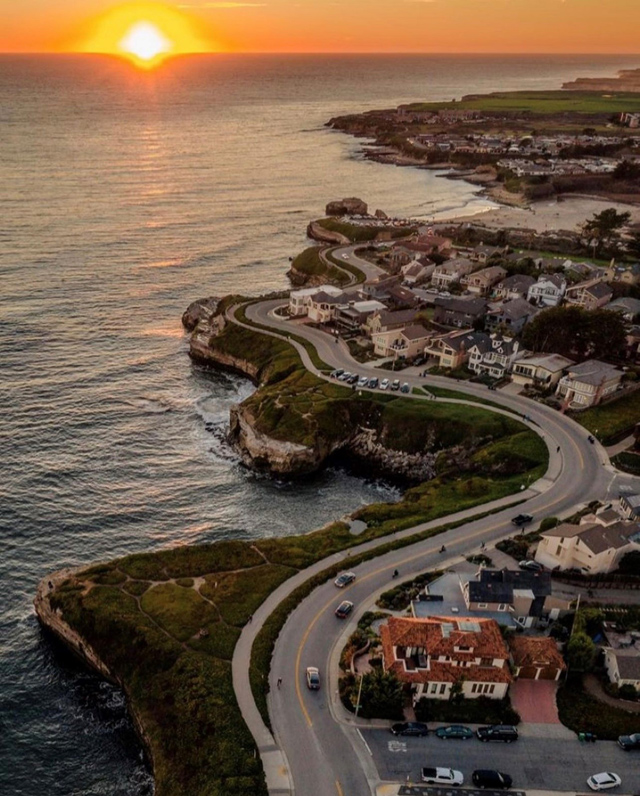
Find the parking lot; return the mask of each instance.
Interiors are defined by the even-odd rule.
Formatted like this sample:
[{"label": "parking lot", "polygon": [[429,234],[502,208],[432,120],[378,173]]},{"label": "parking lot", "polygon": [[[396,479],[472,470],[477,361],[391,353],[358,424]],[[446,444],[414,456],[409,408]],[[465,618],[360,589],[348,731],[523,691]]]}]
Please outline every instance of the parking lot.
[{"label": "parking lot", "polygon": [[[422,738],[396,737],[381,728],[361,732],[371,750],[381,780],[416,784],[420,782],[420,771],[423,766],[442,766],[461,770],[465,777],[465,784],[471,786],[471,774],[476,769],[496,769],[513,777],[513,790],[588,791],[585,780],[592,774],[603,771],[616,772],[623,780],[619,793],[640,793],[640,752],[624,752],[615,742],[599,741],[594,744],[584,744],[573,738],[523,736],[513,744],[483,743],[475,739],[466,741],[440,739],[432,735]],[[429,788],[430,792],[439,789]]]}]

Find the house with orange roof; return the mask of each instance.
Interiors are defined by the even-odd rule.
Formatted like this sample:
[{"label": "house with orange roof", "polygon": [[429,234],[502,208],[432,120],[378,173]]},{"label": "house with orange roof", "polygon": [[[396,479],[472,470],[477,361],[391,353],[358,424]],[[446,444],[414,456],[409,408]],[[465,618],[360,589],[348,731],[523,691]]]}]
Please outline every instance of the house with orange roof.
[{"label": "house with orange roof", "polygon": [[432,617],[424,619],[391,617],[380,629],[383,652],[383,664],[385,671],[393,671],[399,680],[412,689],[414,702],[423,697],[447,700],[455,683],[462,687],[462,692],[467,699],[482,696],[497,699],[505,697],[512,678],[509,666],[509,653],[498,624],[492,618]]},{"label": "house with orange roof", "polygon": [[564,660],[557,647],[557,643],[553,638],[546,636],[539,637],[520,635],[511,637],[510,643],[511,659],[515,676],[524,679],[558,680],[566,667]]}]

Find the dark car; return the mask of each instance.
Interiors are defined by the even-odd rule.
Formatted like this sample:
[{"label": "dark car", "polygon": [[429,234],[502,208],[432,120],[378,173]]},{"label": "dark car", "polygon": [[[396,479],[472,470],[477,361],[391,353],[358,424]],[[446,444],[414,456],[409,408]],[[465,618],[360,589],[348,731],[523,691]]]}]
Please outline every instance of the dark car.
[{"label": "dark car", "polygon": [[331,372],[331,374],[330,374],[332,378],[338,378],[344,373],[344,369],[339,368]]},{"label": "dark car", "polygon": [[400,392],[404,394],[408,394],[410,391],[410,385],[407,383],[403,383],[401,387],[400,388]]},{"label": "dark car", "polygon": [[507,774],[494,770],[475,770],[472,775],[472,782],[479,788],[485,788],[494,790],[501,789],[509,789],[512,785],[512,777]]},{"label": "dark car", "polygon": [[353,610],[354,604],[351,602],[345,600],[339,605],[335,611],[335,615],[340,618],[345,618]]},{"label": "dark car", "polygon": [[517,525],[515,526],[521,527],[533,521],[533,515],[523,513],[518,515],[511,520],[512,524]]},{"label": "dark car", "polygon": [[640,750],[640,732],[632,734],[620,736],[618,739],[618,743],[621,748],[626,751],[636,750]]},{"label": "dark car", "polygon": [[349,378],[345,380],[347,384],[353,385],[357,383],[360,377],[356,374],[352,374]]},{"label": "dark car", "polygon": [[478,728],[476,732],[477,736],[480,740],[485,742],[490,741],[500,741],[508,743],[518,740],[518,732],[516,728],[510,725],[492,725]]},{"label": "dark car", "polygon": [[369,388],[373,389],[377,388],[379,384],[379,379],[376,377],[374,377],[369,380],[369,385],[368,383]]},{"label": "dark car", "polygon": [[473,731],[467,727],[460,725],[451,725],[436,729],[435,734],[438,738],[445,739],[457,739],[466,740],[474,737]]},{"label": "dark car", "polygon": [[390,728],[391,733],[395,735],[410,736],[428,736],[428,725],[420,722],[404,722],[393,724]]}]

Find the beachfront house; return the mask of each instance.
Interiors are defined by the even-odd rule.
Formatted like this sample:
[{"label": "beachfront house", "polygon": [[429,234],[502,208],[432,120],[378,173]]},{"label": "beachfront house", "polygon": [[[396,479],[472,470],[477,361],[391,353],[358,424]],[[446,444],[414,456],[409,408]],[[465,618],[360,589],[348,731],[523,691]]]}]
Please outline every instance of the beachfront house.
[{"label": "beachfront house", "polygon": [[566,406],[574,408],[585,408],[599,404],[604,397],[618,390],[624,372],[612,365],[596,360],[589,360],[580,364],[569,367],[567,373],[559,381],[555,392],[564,399]]},{"label": "beachfront house", "polygon": [[617,521],[605,526],[599,522],[588,522],[578,525],[563,523],[542,533],[535,555],[535,560],[549,569],[578,570],[586,574],[609,573],[617,569],[620,561],[625,554],[634,550],[640,550],[640,523]]},{"label": "beachfront house", "polygon": [[469,360],[471,348],[479,341],[483,340],[487,336],[482,332],[478,332],[467,329],[434,336],[429,339],[425,351],[431,357],[435,359],[439,367],[456,370]]},{"label": "beachfront house", "polygon": [[557,354],[544,354],[540,355],[527,356],[514,362],[512,372],[512,379],[514,383],[525,386],[533,386],[541,388],[550,388],[556,385],[562,376],[566,369],[574,365],[573,361]]},{"label": "beachfront house", "polygon": [[478,337],[469,350],[468,368],[479,375],[486,374],[499,380],[509,373],[515,360],[522,355],[519,339],[504,337],[499,334],[484,335]]},{"label": "beachfront house", "polygon": [[394,357],[394,359],[410,359],[423,353],[427,343],[432,333],[419,324],[411,324],[400,330],[391,330],[372,334],[372,341],[374,345],[374,352],[377,356],[386,357]]},{"label": "beachfront house", "polygon": [[300,317],[308,315],[309,307],[311,303],[312,297],[321,292],[334,297],[342,295],[342,290],[332,285],[324,285],[301,289],[290,292],[288,310],[290,315],[294,317]]}]

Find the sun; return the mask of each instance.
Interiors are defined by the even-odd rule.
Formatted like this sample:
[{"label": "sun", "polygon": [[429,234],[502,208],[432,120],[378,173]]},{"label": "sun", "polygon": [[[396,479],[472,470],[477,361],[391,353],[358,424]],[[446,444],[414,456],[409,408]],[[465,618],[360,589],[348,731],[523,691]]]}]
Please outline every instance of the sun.
[{"label": "sun", "polygon": [[193,19],[175,8],[154,2],[134,2],[109,9],[92,22],[88,33],[78,48],[83,52],[104,53],[124,57],[142,69],[152,69],[170,57],[181,54],[211,52],[218,49]]}]

